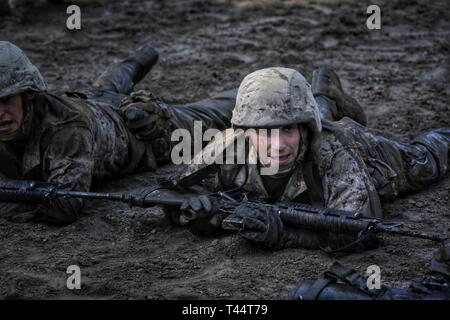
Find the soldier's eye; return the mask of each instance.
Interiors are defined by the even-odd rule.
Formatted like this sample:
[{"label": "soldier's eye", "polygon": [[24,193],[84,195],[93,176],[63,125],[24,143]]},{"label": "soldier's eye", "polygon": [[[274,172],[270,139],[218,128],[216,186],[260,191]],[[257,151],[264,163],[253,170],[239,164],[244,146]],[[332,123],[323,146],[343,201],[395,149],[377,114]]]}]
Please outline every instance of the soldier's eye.
[{"label": "soldier's eye", "polygon": [[293,129],[294,131],[294,126],[284,126],[282,129],[282,131],[288,133],[292,131]]}]

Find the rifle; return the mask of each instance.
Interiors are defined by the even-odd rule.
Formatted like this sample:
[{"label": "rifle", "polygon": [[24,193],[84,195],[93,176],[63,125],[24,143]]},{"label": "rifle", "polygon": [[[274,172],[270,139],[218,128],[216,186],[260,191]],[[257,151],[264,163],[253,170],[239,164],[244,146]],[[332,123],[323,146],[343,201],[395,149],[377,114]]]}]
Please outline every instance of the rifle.
[{"label": "rifle", "polygon": [[[245,229],[245,221],[229,217],[242,203],[256,209],[266,207],[277,212],[283,222],[290,225],[309,229],[359,235],[363,233],[381,233],[405,236],[426,239],[434,241],[444,241],[448,238],[437,234],[429,234],[404,228],[402,223],[384,223],[380,219],[365,217],[362,213],[318,207],[304,204],[286,202],[282,203],[271,203],[253,200],[237,201],[225,193],[219,192],[210,196],[213,203],[213,207],[217,209],[217,212],[228,216],[222,221],[221,225],[224,230],[240,231]],[[131,206],[148,207],[162,205],[180,207],[183,202],[189,199],[189,195],[181,195],[173,193],[162,193],[157,190],[126,193],[117,192],[109,193],[73,191],[53,183],[32,181],[0,180],[0,201],[26,203],[37,203],[58,198],[73,198],[106,200],[126,203]],[[192,215],[189,219],[196,219]]]}]

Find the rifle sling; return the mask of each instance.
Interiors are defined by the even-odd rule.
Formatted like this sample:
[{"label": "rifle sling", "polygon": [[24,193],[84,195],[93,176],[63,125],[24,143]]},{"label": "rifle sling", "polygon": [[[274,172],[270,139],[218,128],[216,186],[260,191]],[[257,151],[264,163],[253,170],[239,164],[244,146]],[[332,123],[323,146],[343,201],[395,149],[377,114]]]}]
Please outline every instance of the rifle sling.
[{"label": "rifle sling", "polygon": [[183,188],[188,188],[195,185],[199,184],[203,181],[202,180],[209,176],[209,175],[214,174],[219,171],[219,166],[216,164],[209,164],[211,165],[206,165],[206,166],[183,178],[176,182],[176,186],[177,185]]},{"label": "rifle sling", "polygon": [[308,195],[310,199],[311,204],[315,205],[324,206],[323,193],[323,189],[321,180],[319,175],[317,166],[315,166],[308,155],[303,166],[303,174],[307,188]]},{"label": "rifle sling", "polygon": [[334,262],[324,274],[325,278],[326,277],[332,278],[336,280],[341,280],[341,281],[350,285],[366,294],[371,297],[376,299],[384,294],[387,288],[383,286],[379,289],[369,289],[367,286],[367,278],[360,275],[353,269],[344,266],[337,262]]},{"label": "rifle sling", "polygon": [[301,299],[304,300],[318,300],[319,297],[322,292],[329,284],[334,283],[337,281],[335,279],[330,277],[323,276],[319,278],[311,285],[311,286],[306,293],[302,295]]}]

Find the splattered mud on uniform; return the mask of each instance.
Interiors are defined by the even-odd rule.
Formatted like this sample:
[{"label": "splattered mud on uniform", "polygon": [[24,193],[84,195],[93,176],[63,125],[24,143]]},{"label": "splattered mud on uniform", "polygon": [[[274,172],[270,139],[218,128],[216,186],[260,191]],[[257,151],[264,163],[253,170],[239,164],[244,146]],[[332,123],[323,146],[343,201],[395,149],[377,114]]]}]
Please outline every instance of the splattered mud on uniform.
[{"label": "splattered mud on uniform", "polygon": [[[156,170],[157,164],[169,161],[170,147],[170,135],[173,129],[182,128],[193,132],[193,121],[202,121],[204,129],[215,128],[222,130],[228,126],[235,100],[236,90],[231,90],[211,98],[187,105],[167,106],[167,123],[165,135],[140,140],[129,130],[121,112],[130,101],[126,99],[136,82],[145,75],[152,64],[156,63],[155,52],[151,47],[145,46],[99,78],[94,88],[81,92],[58,94],[46,92],[47,85],[39,72],[20,49],[8,42],[0,42],[0,98],[29,91],[33,92],[33,98],[22,99],[25,116],[20,128],[11,135],[0,136],[0,178],[40,180],[59,184],[73,190],[88,191],[93,183],[134,172]],[[23,213],[23,218],[16,218],[21,221],[27,221],[31,218],[38,218],[49,222],[68,223],[75,220],[79,215],[84,202],[79,199],[59,199],[34,206],[20,204],[0,203],[0,214],[7,217],[13,216],[20,217],[16,213]],[[159,105],[154,105],[154,113],[146,113],[148,117],[159,116]],[[139,96],[148,97],[152,95],[142,91],[132,95],[139,100]],[[149,106],[142,102],[138,107],[144,109]]]},{"label": "splattered mud on uniform", "polygon": [[[70,186],[74,190],[88,191],[93,182],[107,179],[134,172],[152,170],[156,169],[156,157],[152,148],[153,142],[140,141],[128,130],[120,116],[111,106],[103,102],[91,101],[80,98],[59,96],[47,93],[37,95],[34,110],[35,114],[30,140],[24,142],[21,148],[17,149],[14,143],[0,142],[0,154],[1,162],[9,164],[0,168],[1,176],[11,178],[23,178],[48,181]],[[193,131],[193,121],[197,119],[205,119],[204,123],[212,128],[216,127],[222,129],[227,126],[226,117],[230,118],[234,99],[232,93],[226,99],[219,95],[217,100],[206,100],[195,105],[196,109],[191,109],[187,106],[174,106],[172,111],[177,113],[177,117],[172,120],[173,128],[181,127]],[[70,200],[76,202],[81,204],[81,200]]]},{"label": "splattered mud on uniform", "polygon": [[[382,218],[381,200],[393,200],[399,195],[412,191],[423,189],[427,185],[443,177],[448,167],[448,152],[450,137],[450,129],[438,129],[422,135],[409,144],[386,138],[345,116],[338,121],[317,120],[320,108],[323,114],[332,114],[325,109],[329,106],[325,105],[317,106],[313,101],[311,90],[302,76],[292,70],[281,68],[270,68],[258,71],[246,77],[241,85],[237,98],[237,106],[233,112],[232,122],[243,127],[271,127],[274,123],[278,126],[299,122],[301,129],[305,123],[309,129],[307,148],[305,155],[297,159],[296,166],[281,195],[274,198],[265,186],[258,165],[251,165],[257,157],[256,148],[247,140],[247,160],[245,165],[220,165],[214,176],[205,177],[200,183],[206,188],[215,191],[233,190],[237,194],[247,193],[249,197],[284,201],[305,202],[336,209],[359,211],[370,217]],[[298,246],[313,248],[329,246],[339,247],[355,238],[330,233],[326,234],[297,229],[284,232],[275,247]],[[193,161],[181,178],[194,174],[216,159],[224,158],[223,154],[214,154],[213,159],[208,158],[212,150],[231,150],[245,151],[233,145],[239,134],[229,130],[222,140],[216,139]],[[299,99],[297,95],[299,90],[304,90],[306,99]],[[345,105],[341,105],[339,113],[346,115]],[[289,90],[293,87],[297,88],[293,99]],[[356,109],[353,105],[351,112],[357,115]],[[202,165],[201,157],[205,157]]]}]

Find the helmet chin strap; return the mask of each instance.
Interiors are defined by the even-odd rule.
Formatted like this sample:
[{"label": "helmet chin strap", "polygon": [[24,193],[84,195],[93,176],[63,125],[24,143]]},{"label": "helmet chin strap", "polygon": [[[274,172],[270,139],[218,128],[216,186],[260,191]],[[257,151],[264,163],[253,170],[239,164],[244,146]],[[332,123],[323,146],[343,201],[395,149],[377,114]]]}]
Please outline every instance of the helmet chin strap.
[{"label": "helmet chin strap", "polygon": [[298,125],[298,127],[300,134],[300,139],[301,137],[300,144],[298,154],[295,160],[295,165],[301,164],[303,161],[306,151],[308,147],[308,135],[309,131],[306,127],[302,125]]},{"label": "helmet chin strap", "polygon": [[33,100],[28,98],[23,93],[22,97],[23,101],[23,110],[24,116],[22,121],[18,129],[12,133],[4,134],[0,134],[0,141],[5,142],[19,142],[23,140],[29,136],[31,130],[34,111]]}]

